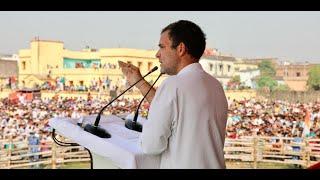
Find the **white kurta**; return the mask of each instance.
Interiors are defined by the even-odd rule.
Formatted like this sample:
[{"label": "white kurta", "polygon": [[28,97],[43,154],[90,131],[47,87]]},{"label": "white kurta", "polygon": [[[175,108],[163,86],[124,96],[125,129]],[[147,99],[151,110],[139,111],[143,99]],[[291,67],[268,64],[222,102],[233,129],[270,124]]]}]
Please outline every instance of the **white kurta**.
[{"label": "white kurta", "polygon": [[161,161],[160,168],[225,168],[224,153],[223,149],[224,145],[228,106],[224,91],[220,83],[213,77],[204,71],[199,63],[194,63],[185,67],[176,75],[168,77],[160,86],[157,90],[151,104],[148,119],[144,124],[141,136],[141,145],[144,153],[149,154],[161,154]]}]

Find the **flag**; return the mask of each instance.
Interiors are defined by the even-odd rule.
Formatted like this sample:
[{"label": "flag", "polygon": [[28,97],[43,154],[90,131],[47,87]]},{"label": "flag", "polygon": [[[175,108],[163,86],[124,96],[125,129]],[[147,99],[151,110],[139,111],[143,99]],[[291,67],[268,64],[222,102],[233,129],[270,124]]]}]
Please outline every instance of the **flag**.
[{"label": "flag", "polygon": [[311,118],[311,114],[309,110],[306,110],[306,114],[304,120],[304,127],[303,131],[302,136],[305,137],[310,133],[311,124],[310,120]]}]

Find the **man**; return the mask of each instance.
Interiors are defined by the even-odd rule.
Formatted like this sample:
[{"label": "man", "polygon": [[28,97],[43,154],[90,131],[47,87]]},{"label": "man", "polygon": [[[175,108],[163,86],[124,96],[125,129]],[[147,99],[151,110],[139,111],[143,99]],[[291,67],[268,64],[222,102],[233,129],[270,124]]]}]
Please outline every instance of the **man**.
[{"label": "man", "polygon": [[[152,89],[146,98],[151,103],[148,121],[144,124],[141,136],[141,145],[144,153],[149,154],[161,154],[161,160],[160,168],[225,168],[224,153],[223,149],[224,145],[228,104],[221,84],[213,77],[204,71],[199,63],[199,60],[205,49],[205,35],[197,25],[189,21],[182,20],[169,25],[162,30],[159,45],[160,48],[156,55],[161,65],[161,72],[171,76],[164,80],[157,90]],[[130,84],[134,83],[142,77],[138,68],[130,64],[119,62],[121,68]],[[151,86],[147,81],[143,80],[135,86],[145,95]]]},{"label": "man", "polygon": [[[38,136],[37,136],[33,130],[32,132],[31,130],[30,135],[28,138],[28,143],[30,151],[30,153],[37,153],[39,152],[39,148],[40,140]],[[39,160],[39,155],[32,155],[34,156],[30,156],[30,162],[34,162]],[[38,165],[34,165],[36,166],[30,166],[33,168],[38,168]]]}]

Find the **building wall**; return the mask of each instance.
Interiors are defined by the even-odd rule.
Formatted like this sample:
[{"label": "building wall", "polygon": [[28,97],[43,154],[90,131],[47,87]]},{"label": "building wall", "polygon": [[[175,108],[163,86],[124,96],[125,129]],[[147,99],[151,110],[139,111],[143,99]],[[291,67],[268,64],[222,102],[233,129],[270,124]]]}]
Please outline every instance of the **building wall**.
[{"label": "building wall", "polygon": [[276,71],[276,76],[291,77],[304,77],[308,78],[308,72],[312,66],[313,65],[279,65],[281,66],[277,66]]},{"label": "building wall", "polygon": [[258,69],[258,65],[256,64],[241,62],[236,62],[234,65],[235,71],[236,73],[234,74],[238,75],[240,74],[238,72],[246,70],[254,69]]},{"label": "building wall", "polygon": [[17,61],[5,60],[0,59],[0,78],[4,78],[12,76],[17,76],[18,74],[18,72]]},{"label": "building wall", "polygon": [[234,72],[234,62],[232,61],[224,61],[216,59],[201,58],[199,62],[202,66],[205,71],[212,75],[217,76],[233,76]]},{"label": "building wall", "polygon": [[18,72],[17,61],[15,60],[4,59],[0,59],[0,88],[5,86],[9,80],[9,78],[14,77],[12,78],[17,78]]},{"label": "building wall", "polygon": [[291,90],[298,91],[306,91],[307,89],[307,81],[305,80],[285,80],[285,82]]},{"label": "building wall", "polygon": [[[205,71],[215,77],[221,82],[223,86],[226,86],[227,84],[233,76],[235,76],[239,75],[240,77],[243,81],[247,81],[248,78],[257,76],[255,75],[261,73],[256,69],[258,69],[258,65],[254,63],[250,62],[243,61],[240,59],[235,58],[232,61],[230,57],[228,60],[223,60],[223,58],[219,58],[217,56],[213,56],[211,57],[203,57],[200,59],[200,63]],[[245,82],[247,86],[253,87],[253,85],[252,81],[248,82]],[[251,73],[247,71],[252,69]],[[244,73],[244,71],[245,71],[249,73]],[[222,65],[222,68],[219,66]]]},{"label": "building wall", "polygon": [[298,91],[306,91],[307,89],[308,72],[309,72],[310,68],[314,66],[313,64],[291,64],[287,65],[281,65],[277,66],[276,71],[276,76],[282,76],[285,82],[291,90]]},{"label": "building wall", "polygon": [[256,88],[256,84],[252,81],[253,78],[260,75],[260,70],[256,69],[258,70],[254,70],[239,72],[240,80],[240,82],[244,84],[244,85],[249,87],[252,88]]}]

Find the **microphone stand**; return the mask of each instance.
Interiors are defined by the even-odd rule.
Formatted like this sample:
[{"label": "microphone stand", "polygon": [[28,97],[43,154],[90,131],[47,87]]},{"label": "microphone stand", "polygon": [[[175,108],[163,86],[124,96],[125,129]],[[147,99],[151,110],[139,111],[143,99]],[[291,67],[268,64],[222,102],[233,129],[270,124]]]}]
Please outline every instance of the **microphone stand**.
[{"label": "microphone stand", "polygon": [[163,74],[161,73],[157,78],[154,83],[153,83],[149,89],[146,94],[140,102],[135,113],[133,120],[126,120],[125,123],[125,127],[131,130],[138,131],[138,132],[142,132],[142,125],[139,123],[137,121],[139,110],[140,107],[143,101],[146,97],[152,88],[161,76]]},{"label": "microphone stand", "polygon": [[154,68],[145,75],[143,77],[128,88],[119,95],[116,97],[114,99],[101,109],[96,118],[94,125],[90,124],[87,124],[84,128],[84,130],[99,137],[104,138],[110,138],[111,136],[111,134],[109,133],[104,129],[100,127],[99,126],[99,122],[101,118],[101,115],[106,108],[107,107],[111,104],[117,99],[130,89],[139,82],[147,76],[158,69],[158,68],[156,65]]}]

